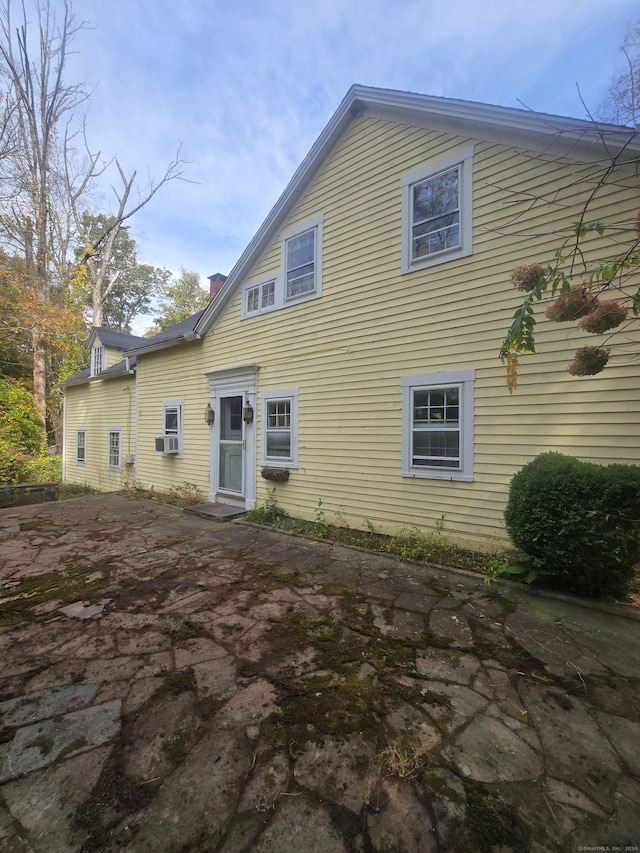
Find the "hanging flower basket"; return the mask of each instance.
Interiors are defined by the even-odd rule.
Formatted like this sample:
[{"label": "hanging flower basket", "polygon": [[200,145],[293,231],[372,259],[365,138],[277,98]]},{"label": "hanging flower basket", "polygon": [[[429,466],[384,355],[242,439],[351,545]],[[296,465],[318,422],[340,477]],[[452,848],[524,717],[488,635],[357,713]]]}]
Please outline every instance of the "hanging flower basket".
[{"label": "hanging flower basket", "polygon": [[544,271],[542,266],[538,263],[518,265],[511,272],[509,279],[514,285],[517,290],[523,292],[531,292],[540,283],[544,276]]},{"label": "hanging flower basket", "polygon": [[597,297],[591,296],[585,285],[572,285],[569,294],[561,294],[547,309],[545,314],[548,319],[558,322],[574,321],[594,311],[598,305]]},{"label": "hanging flower basket", "polygon": [[575,352],[573,361],[568,368],[568,372],[574,376],[583,376],[594,375],[600,373],[608,362],[609,356],[609,350],[603,347],[585,346]]},{"label": "hanging flower basket", "polygon": [[578,325],[582,329],[587,332],[594,334],[601,334],[620,325],[626,318],[628,312],[626,307],[622,306],[616,299],[601,301],[596,309],[581,319]]}]

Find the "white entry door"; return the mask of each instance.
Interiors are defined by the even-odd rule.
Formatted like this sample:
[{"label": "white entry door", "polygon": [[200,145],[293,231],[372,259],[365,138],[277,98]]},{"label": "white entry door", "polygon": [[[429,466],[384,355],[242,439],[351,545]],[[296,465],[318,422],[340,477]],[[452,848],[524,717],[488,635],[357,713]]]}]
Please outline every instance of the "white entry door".
[{"label": "white entry door", "polygon": [[244,489],[245,445],[242,415],[244,400],[242,395],[234,394],[232,395],[220,395],[219,400],[219,422],[218,459],[218,488],[220,492],[228,493],[239,498],[244,498]]},{"label": "white entry door", "polygon": [[[214,412],[214,424],[211,433],[210,479],[211,485],[210,501],[240,506],[251,510],[255,503],[256,481],[256,424],[253,414],[256,407],[256,372],[242,369],[206,373],[210,384],[210,404]],[[245,404],[252,416],[244,420]]]}]

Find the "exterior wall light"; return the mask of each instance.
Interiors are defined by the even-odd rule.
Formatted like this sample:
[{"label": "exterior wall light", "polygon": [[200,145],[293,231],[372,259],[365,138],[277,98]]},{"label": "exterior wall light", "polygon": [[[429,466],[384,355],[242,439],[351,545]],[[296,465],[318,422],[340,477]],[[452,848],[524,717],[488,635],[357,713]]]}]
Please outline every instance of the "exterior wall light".
[{"label": "exterior wall light", "polygon": [[214,424],[215,414],[210,404],[208,404],[204,411],[204,421],[208,426],[212,426]]},{"label": "exterior wall light", "polygon": [[247,400],[244,405],[242,413],[242,417],[245,424],[252,424],[254,416],[254,412],[253,408],[248,400]]}]

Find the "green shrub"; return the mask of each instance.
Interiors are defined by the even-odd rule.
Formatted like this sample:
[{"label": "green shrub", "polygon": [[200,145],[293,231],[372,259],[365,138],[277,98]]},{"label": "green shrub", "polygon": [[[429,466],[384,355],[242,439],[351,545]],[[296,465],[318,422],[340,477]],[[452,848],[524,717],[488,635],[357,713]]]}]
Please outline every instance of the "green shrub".
[{"label": "green shrub", "polygon": [[512,479],[505,517],[506,527],[514,544],[530,556],[539,581],[547,586],[591,597],[620,599],[627,595],[635,574],[634,567],[640,557],[640,467],[620,464],[605,466],[585,462],[557,453],[545,453],[524,466]]},{"label": "green shrub", "polygon": [[40,483],[45,482],[59,482],[61,478],[61,456],[50,456],[45,453],[35,456],[16,452],[15,449],[0,440],[0,484]]},{"label": "green shrub", "polygon": [[60,479],[59,468],[46,454],[45,437],[34,402],[32,394],[13,379],[0,378],[0,483],[29,483],[56,480]]},{"label": "green shrub", "polygon": [[3,445],[3,449],[11,447],[15,453],[38,455],[44,448],[44,432],[38,418],[38,414],[34,402],[33,395],[15,380],[0,378],[0,439]]}]

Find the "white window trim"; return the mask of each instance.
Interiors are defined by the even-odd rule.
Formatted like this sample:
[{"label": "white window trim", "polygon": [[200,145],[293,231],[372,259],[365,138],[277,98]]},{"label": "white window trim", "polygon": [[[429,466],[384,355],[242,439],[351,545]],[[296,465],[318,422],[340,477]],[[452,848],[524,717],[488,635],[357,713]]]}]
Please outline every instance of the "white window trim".
[{"label": "white window trim", "polygon": [[[401,378],[402,400],[402,477],[472,482],[473,478],[474,422],[474,393],[475,369],[414,375]],[[460,389],[460,442],[461,464],[458,469],[448,468],[417,466],[412,466],[412,390],[418,388],[436,389],[452,387],[457,385]]]},{"label": "white window trim", "polygon": [[[468,256],[472,253],[473,223],[473,167],[474,145],[457,150],[433,163],[405,175],[401,178],[402,200],[402,228],[401,273],[404,274]],[[457,166],[460,170],[459,195],[460,223],[460,246],[440,251],[430,256],[413,261],[411,252],[412,240],[412,190],[413,186]]]},{"label": "white window trim", "polygon": [[[284,389],[286,390],[265,391],[261,393],[261,465],[270,466],[281,468],[296,469],[298,465],[298,399],[299,393],[298,389]],[[267,403],[279,400],[290,400],[290,424],[291,454],[289,458],[277,457],[270,457],[266,456],[267,440]]]},{"label": "white window trim", "polygon": [[177,416],[178,426],[177,433],[179,450],[178,454],[171,454],[163,453],[162,455],[166,456],[182,458],[183,452],[184,409],[184,400],[170,400],[163,401],[162,422],[161,434],[164,436],[176,434],[172,432],[168,433],[166,430],[166,415],[168,410],[173,409],[177,409]]},{"label": "white window trim", "polygon": [[[91,350],[91,364],[90,375],[95,376],[100,375],[105,369],[105,353],[103,345],[99,343],[93,346]],[[96,363],[98,354],[99,354],[100,364],[100,369],[96,371]]]},{"label": "white window trim", "polygon": [[[120,471],[122,467],[122,451],[123,447],[122,436],[123,432],[122,428],[110,427],[107,431],[107,466],[110,471]],[[118,445],[118,465],[111,465],[110,441],[111,435],[115,433],[119,434]]]},{"label": "white window trim", "polygon": [[[282,286],[279,280],[280,275],[271,275],[254,280],[244,285],[242,296],[242,318],[251,317],[270,312],[282,307],[281,301],[278,297]],[[247,293],[254,288],[259,287],[261,293],[263,286],[273,282],[275,286],[274,299],[274,304],[263,308],[260,304],[257,310],[249,311],[247,308]]]},{"label": "white window trim", "polygon": [[[76,464],[80,466],[86,466],[87,462],[87,428],[77,428],[76,431],[75,458]],[[84,459],[80,460],[78,456],[79,440],[79,434],[84,434]]]},{"label": "white window trim", "polygon": [[[249,281],[243,286],[241,315],[242,319],[246,319],[302,303],[320,298],[322,294],[323,278],[323,215],[319,214],[303,222],[290,227],[280,234],[280,269],[264,276]],[[314,289],[292,297],[286,297],[286,263],[287,241],[309,231],[314,231]],[[270,282],[275,282],[274,304],[254,311],[247,311],[247,291],[257,286],[261,287]]]},{"label": "white window trim", "polygon": [[[323,236],[323,216],[317,216],[284,231],[281,236],[281,267],[283,283],[283,297],[286,304],[294,304],[320,297],[322,290],[322,258]],[[302,294],[288,297],[286,293],[286,284],[287,262],[286,255],[287,243],[292,239],[308,231],[314,231],[314,289]]]}]

